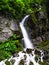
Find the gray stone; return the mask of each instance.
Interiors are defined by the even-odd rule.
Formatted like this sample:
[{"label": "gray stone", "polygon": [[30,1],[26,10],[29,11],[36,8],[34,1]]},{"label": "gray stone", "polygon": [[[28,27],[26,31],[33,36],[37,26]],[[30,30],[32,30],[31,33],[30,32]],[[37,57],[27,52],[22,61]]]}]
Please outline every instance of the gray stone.
[{"label": "gray stone", "polygon": [[10,29],[14,31],[18,31],[19,30],[18,27],[17,22],[14,22],[12,19],[11,22]]},{"label": "gray stone", "polygon": [[11,30],[7,27],[3,29],[2,32],[6,34],[5,35],[7,34],[8,37],[9,35],[9,37],[13,35]]},{"label": "gray stone", "polygon": [[18,27],[17,22],[13,21],[15,20],[10,20],[1,16],[0,17],[0,41],[5,41],[6,40],[13,35],[13,31],[18,31]]},{"label": "gray stone", "polygon": [[42,41],[41,37],[37,37],[36,39],[38,42],[42,42]]}]

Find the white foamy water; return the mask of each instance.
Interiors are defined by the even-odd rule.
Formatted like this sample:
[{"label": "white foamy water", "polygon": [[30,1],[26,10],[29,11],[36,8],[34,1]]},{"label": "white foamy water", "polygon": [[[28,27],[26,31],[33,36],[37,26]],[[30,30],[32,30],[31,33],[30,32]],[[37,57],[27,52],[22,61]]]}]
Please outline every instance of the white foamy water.
[{"label": "white foamy water", "polygon": [[20,24],[20,27],[24,38],[25,48],[32,48],[33,50],[33,46],[28,36],[28,34],[24,26],[25,19],[26,20],[29,16],[28,14],[27,17],[26,15]]}]

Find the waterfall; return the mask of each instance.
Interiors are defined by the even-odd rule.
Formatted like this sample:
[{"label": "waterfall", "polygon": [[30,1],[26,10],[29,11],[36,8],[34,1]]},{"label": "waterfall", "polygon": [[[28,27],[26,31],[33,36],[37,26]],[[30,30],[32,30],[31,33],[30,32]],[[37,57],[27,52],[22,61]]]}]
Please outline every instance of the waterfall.
[{"label": "waterfall", "polygon": [[[33,44],[29,38],[28,34],[24,26],[25,19],[26,20],[29,16],[30,15],[26,15],[20,23],[20,27],[24,38],[24,42],[25,48],[34,49]],[[31,54],[29,58],[29,54],[27,58],[28,58],[27,62],[28,60],[28,64],[25,65],[29,65],[30,60],[31,61],[35,64],[33,65],[39,65],[37,62],[36,64],[35,57],[34,51],[32,52],[33,56],[33,58]]]},{"label": "waterfall", "polygon": [[26,48],[32,48],[33,50],[33,46],[32,43],[29,38],[28,35],[28,34],[24,26],[24,24],[25,20],[30,16],[28,15],[27,16],[26,15],[22,21],[21,23],[20,21],[20,27],[24,38],[22,39],[24,39],[25,47]]},{"label": "waterfall", "polygon": [[[25,53],[22,51],[21,51],[17,54],[20,56],[16,57],[18,56],[14,57],[12,56],[8,61],[12,60],[16,60],[15,61],[14,65],[20,65],[20,61],[23,59],[24,61],[24,65],[30,65],[30,61],[31,62],[35,65],[39,65],[38,61],[39,61],[38,59],[37,63],[35,60],[35,56],[36,56],[34,52],[35,50],[33,44],[29,38],[28,34],[24,26],[25,19],[26,20],[29,16],[30,15],[26,15],[20,23],[20,27],[22,32],[23,37],[25,46],[25,50],[27,49],[31,49],[32,51],[32,52],[28,54],[27,51],[25,51]],[[43,59],[42,58],[43,58],[42,54],[43,56],[43,53],[40,49],[41,54],[41,62],[43,62]],[[6,65],[4,60],[0,62],[0,65]],[[24,59],[25,58],[24,55],[26,55],[26,59]],[[10,63],[11,63],[11,62],[10,61]]]}]

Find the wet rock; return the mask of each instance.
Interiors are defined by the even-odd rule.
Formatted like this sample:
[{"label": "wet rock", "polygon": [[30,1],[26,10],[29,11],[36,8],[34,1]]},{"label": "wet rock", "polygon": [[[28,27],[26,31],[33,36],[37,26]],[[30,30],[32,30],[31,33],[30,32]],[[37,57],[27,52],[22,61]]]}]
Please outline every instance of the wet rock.
[{"label": "wet rock", "polygon": [[38,56],[35,56],[35,60],[37,63],[38,59]]},{"label": "wet rock", "polygon": [[26,51],[21,52],[24,53],[26,53]]},{"label": "wet rock", "polygon": [[14,53],[13,56],[14,57],[19,57],[18,53]]},{"label": "wet rock", "polygon": [[41,52],[35,49],[35,54],[39,55],[40,56],[41,56]]},{"label": "wet rock", "polygon": [[49,57],[46,55],[44,55],[43,59],[45,60],[49,59]]},{"label": "wet rock", "polygon": [[20,65],[24,65],[24,60],[22,59],[19,64]]},{"label": "wet rock", "polygon": [[33,52],[31,51],[34,49],[28,49],[27,47],[26,51],[28,54]]},{"label": "wet rock", "polygon": [[16,60],[11,59],[11,61],[10,59],[11,65],[14,65],[15,61]]},{"label": "wet rock", "polygon": [[25,54],[24,56],[24,60],[26,60],[27,56]]},{"label": "wet rock", "polygon": [[8,60],[4,63],[7,65],[11,65],[9,61]]},{"label": "wet rock", "polygon": [[31,63],[28,65],[34,65],[33,62],[29,62]]}]

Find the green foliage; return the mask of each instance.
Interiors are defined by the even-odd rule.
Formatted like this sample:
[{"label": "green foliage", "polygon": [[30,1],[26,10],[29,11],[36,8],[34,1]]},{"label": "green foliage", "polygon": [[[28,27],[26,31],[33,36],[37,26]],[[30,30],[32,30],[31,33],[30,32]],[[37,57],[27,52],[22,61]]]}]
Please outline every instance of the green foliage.
[{"label": "green foliage", "polygon": [[42,4],[44,10],[44,7],[47,13],[48,17],[49,20],[49,0],[43,0],[45,1],[42,0],[41,4]]},{"label": "green foliage", "polygon": [[23,14],[27,14],[33,10],[33,6],[32,8],[34,2],[35,3],[36,2],[41,3],[42,0],[0,0],[0,13],[1,13],[7,17],[10,18],[15,18],[20,19],[25,15]]},{"label": "green foliage", "polygon": [[38,46],[38,48],[42,49],[47,50],[49,49],[49,40],[48,40],[41,42]]},{"label": "green foliage", "polygon": [[17,35],[13,36],[13,38],[8,39],[8,41],[0,43],[0,61],[5,59],[6,58],[12,57],[10,56],[16,52],[22,51],[23,49],[23,47],[21,43],[20,44],[20,40],[19,40]]}]

